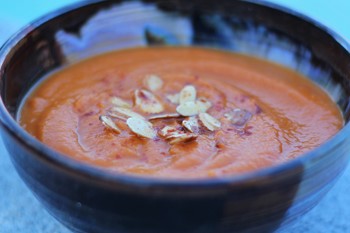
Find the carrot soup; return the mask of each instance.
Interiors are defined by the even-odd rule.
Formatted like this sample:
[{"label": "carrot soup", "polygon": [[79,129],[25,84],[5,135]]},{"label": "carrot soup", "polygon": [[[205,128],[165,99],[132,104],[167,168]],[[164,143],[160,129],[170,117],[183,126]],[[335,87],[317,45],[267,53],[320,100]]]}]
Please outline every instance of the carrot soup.
[{"label": "carrot soup", "polygon": [[256,58],[204,48],[178,47],[136,48],[108,53],[85,60],[53,73],[33,89],[25,100],[19,116],[20,124],[35,137],[52,148],[76,160],[117,172],[152,177],[185,179],[214,177],[239,174],[279,164],[292,159],[309,151],[323,143],[339,131],[344,123],[341,112],[325,91],[298,73],[276,64]]}]

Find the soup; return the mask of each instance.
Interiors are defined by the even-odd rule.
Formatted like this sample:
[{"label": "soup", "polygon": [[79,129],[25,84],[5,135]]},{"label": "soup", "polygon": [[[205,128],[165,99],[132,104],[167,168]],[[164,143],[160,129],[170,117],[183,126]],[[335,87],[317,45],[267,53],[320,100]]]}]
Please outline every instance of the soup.
[{"label": "soup", "polygon": [[267,61],[251,57],[209,49],[184,47],[155,47],[153,48],[137,48],[113,52],[88,59],[51,74],[31,90],[22,107],[19,119],[21,125],[36,138],[56,150],[76,160],[117,172],[151,177],[185,179],[215,177],[239,174],[279,164],[292,159],[317,147],[338,132],[344,123],[342,115],[337,106],[323,90],[301,75],[289,69]]}]

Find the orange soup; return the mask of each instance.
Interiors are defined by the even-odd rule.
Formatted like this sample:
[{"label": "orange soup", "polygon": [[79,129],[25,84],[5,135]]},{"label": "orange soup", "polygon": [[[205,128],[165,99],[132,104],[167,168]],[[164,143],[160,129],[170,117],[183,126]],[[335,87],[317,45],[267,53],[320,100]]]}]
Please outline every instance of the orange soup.
[{"label": "orange soup", "polygon": [[335,134],[343,125],[343,117],[337,106],[324,91],[307,79],[294,71],[266,61],[251,57],[201,48],[178,48],[138,48],[113,52],[88,59],[52,74],[32,90],[21,109],[20,124],[35,137],[52,148],[76,160],[104,168],[115,172],[165,178],[177,178],[181,179],[215,177],[238,174],[283,163],[317,147]]}]

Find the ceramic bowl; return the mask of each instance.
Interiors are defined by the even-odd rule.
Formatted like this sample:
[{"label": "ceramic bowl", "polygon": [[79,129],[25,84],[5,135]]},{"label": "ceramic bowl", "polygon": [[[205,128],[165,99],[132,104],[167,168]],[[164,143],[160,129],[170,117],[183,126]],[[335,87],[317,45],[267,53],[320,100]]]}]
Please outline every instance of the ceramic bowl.
[{"label": "ceramic bowl", "polygon": [[[113,232],[147,233],[186,232],[204,233],[209,232],[270,232],[287,228],[289,224],[313,208],[332,186],[345,167],[349,159],[350,131],[349,121],[350,111],[349,99],[350,89],[350,46],[330,30],[305,16],[282,7],[261,1],[201,0],[185,1],[177,0],[159,1],[145,0],[141,1],[85,1],[54,12],[30,24],[13,37],[2,47],[0,57],[0,82],[1,100],[0,109],[2,136],[13,163],[21,177],[50,214],[73,231],[106,233]],[[16,120],[21,102],[30,88],[48,73],[88,57],[108,51],[137,46],[193,46],[215,47],[216,48],[256,56],[282,64],[307,76],[326,90],[342,110],[346,122],[344,128],[332,138],[317,148],[285,164],[245,174],[214,179],[192,180],[181,181],[146,178],[110,173],[101,169],[77,162],[47,147],[23,130]]]}]

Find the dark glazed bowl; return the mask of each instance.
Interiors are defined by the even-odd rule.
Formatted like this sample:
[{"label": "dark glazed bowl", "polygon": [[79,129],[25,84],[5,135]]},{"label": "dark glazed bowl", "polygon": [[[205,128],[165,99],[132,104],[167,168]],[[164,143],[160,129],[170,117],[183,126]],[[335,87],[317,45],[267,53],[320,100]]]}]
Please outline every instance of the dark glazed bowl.
[{"label": "dark glazed bowl", "polygon": [[[211,1],[183,1],[179,0],[159,1],[87,1],[58,11],[31,24],[7,42],[0,53],[1,97],[0,113],[3,139],[14,165],[23,180],[52,215],[69,228],[78,232],[133,232],[138,233],[199,232],[269,232],[279,229],[284,229],[292,222],[315,206],[332,186],[345,167],[349,159],[350,131],[349,121],[350,113],[349,97],[350,93],[350,47],[333,32],[306,17],[266,2],[221,0]],[[327,90],[343,112],[346,123],[343,129],[331,139],[316,149],[290,162],[277,166],[238,176],[214,179],[181,181],[144,178],[110,173],[75,161],[47,147],[25,132],[16,121],[19,105],[29,89],[42,77],[54,70],[93,55],[116,49],[138,46],[155,46],[160,45],[193,45],[213,47],[257,56],[283,64],[307,76]]]}]

